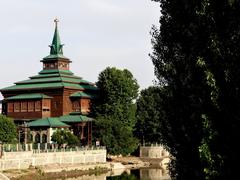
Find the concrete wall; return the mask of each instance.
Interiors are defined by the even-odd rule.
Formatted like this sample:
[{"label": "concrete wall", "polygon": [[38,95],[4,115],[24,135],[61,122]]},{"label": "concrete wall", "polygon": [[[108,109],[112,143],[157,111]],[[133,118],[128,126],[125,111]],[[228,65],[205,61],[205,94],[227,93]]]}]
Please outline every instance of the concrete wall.
[{"label": "concrete wall", "polygon": [[4,154],[0,160],[0,170],[15,169],[25,169],[30,167],[28,166],[39,166],[57,163],[58,164],[77,164],[82,163],[80,164],[95,163],[105,163],[106,161],[106,150],[87,150],[85,151],[81,151],[63,152],[59,152],[37,153],[33,153],[32,151],[22,152],[4,152]]},{"label": "concrete wall", "polygon": [[159,146],[141,146],[140,149],[140,157],[145,158],[164,158],[169,156],[169,154],[162,146],[158,145]]}]

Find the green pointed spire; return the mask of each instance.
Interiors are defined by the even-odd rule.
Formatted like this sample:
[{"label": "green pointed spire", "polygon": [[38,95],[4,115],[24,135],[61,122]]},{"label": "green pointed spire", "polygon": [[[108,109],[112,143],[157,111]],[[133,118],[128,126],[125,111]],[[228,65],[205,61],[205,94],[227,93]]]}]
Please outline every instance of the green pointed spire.
[{"label": "green pointed spire", "polygon": [[60,38],[58,30],[58,24],[56,24],[60,21],[57,19],[54,20],[55,24],[55,30],[53,38],[52,43],[50,46],[51,50],[50,51],[50,55],[59,55],[57,54],[63,55],[63,44],[61,44]]},{"label": "green pointed spire", "polygon": [[52,43],[53,44],[49,45],[50,49],[50,55],[47,56],[43,58],[43,61],[52,60],[58,58],[60,58],[69,59],[64,56],[63,55],[63,44],[61,44],[58,28],[58,24],[59,20],[58,19],[54,19],[55,25],[55,29],[53,38]]}]

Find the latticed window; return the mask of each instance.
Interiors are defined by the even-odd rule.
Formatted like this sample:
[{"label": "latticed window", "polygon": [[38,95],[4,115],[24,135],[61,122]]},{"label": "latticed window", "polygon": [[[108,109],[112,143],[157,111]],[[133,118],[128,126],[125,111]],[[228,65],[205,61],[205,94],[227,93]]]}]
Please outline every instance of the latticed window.
[{"label": "latticed window", "polygon": [[27,102],[21,102],[21,112],[27,112]]},{"label": "latticed window", "polygon": [[14,112],[20,112],[20,102],[14,102]]},{"label": "latticed window", "polygon": [[34,111],[34,102],[33,101],[29,101],[28,104],[28,111],[30,112]]},{"label": "latticed window", "polygon": [[7,108],[8,106],[8,112],[13,112],[14,108],[14,103],[10,102],[9,101]]},{"label": "latticed window", "polygon": [[35,111],[41,111],[41,102],[40,101],[36,101],[35,104]]}]

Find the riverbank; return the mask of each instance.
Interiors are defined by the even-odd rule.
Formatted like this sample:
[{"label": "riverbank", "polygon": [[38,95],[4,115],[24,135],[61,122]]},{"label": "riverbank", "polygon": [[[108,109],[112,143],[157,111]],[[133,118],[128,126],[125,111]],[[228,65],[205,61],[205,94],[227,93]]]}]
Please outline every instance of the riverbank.
[{"label": "riverbank", "polygon": [[51,166],[46,166],[32,167],[28,169],[16,170],[6,170],[1,172],[10,179],[13,180],[32,180],[32,179],[36,180],[55,179],[70,178],[74,178],[86,175],[90,176],[93,175],[97,175],[101,174],[106,173],[110,170],[107,167],[107,162],[105,166],[105,164],[93,165],[79,165],[66,165],[62,166],[55,164]]},{"label": "riverbank", "polygon": [[117,162],[123,164],[127,169],[138,168],[143,168],[150,167],[152,168],[157,167],[155,168],[161,167],[165,169],[167,169],[167,164],[168,164],[170,159],[168,157],[160,158],[142,158],[134,156],[128,156],[124,157],[120,156],[108,156],[107,159],[108,162]]},{"label": "riverbank", "polygon": [[89,176],[94,175],[98,175],[109,172],[111,174],[113,171],[119,175],[123,172],[130,169],[148,168],[153,167],[160,167],[162,159],[143,159],[138,157],[130,156],[126,157],[116,156],[108,156],[108,160],[107,163],[85,164],[52,164],[43,166],[31,167],[27,169],[21,170],[6,170],[1,172],[11,180],[33,180],[33,176],[35,180],[51,179],[74,178],[86,175]]}]

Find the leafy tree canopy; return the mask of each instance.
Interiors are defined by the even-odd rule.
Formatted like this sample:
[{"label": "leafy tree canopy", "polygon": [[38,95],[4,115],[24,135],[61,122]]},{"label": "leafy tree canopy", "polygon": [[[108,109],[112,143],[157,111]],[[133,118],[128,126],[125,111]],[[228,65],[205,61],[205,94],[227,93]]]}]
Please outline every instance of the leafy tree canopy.
[{"label": "leafy tree canopy", "polygon": [[158,120],[162,118],[163,114],[160,107],[161,99],[160,92],[161,94],[161,88],[152,86],[148,88],[141,91],[139,98],[137,100],[137,114],[136,112],[137,122],[135,128],[135,132],[136,136],[140,139],[142,143],[162,143],[161,126],[162,121]]},{"label": "leafy tree canopy", "polygon": [[96,124],[96,132],[99,132],[94,136],[97,138],[107,147],[109,153],[116,154],[127,154],[132,152],[137,146],[137,139],[133,137],[133,128],[136,122],[135,118],[136,106],[134,103],[137,97],[139,87],[131,72],[125,69],[123,70],[108,67],[103,71],[99,74],[97,85],[100,91],[99,94],[99,98],[94,102],[93,109],[94,115],[96,118],[95,126]]},{"label": "leafy tree canopy", "polygon": [[66,144],[70,146],[74,146],[79,145],[79,139],[72,133],[68,130],[61,130],[63,129],[59,130],[58,128],[58,130],[54,132],[51,138],[51,140],[55,142],[60,145]]},{"label": "leafy tree canopy", "polygon": [[153,38],[153,52],[151,56],[155,69],[155,73],[159,81],[159,85],[165,86],[166,91],[162,96],[161,108],[165,113],[165,117],[160,119],[166,125],[162,128],[168,131],[162,131],[165,140],[165,144],[169,149],[171,154],[175,157],[172,162],[170,170],[173,178],[180,179],[230,179],[239,174],[237,169],[240,158],[239,152],[236,143],[240,137],[239,129],[240,87],[240,53],[239,49],[240,45],[240,3],[236,0],[224,0],[220,1],[214,0],[210,1],[206,0],[198,1],[184,0],[154,0],[161,3],[160,30],[154,27],[152,32]]},{"label": "leafy tree canopy", "polygon": [[11,143],[15,142],[17,138],[17,134],[16,127],[12,119],[10,118],[5,117],[7,116],[1,115],[0,116],[0,141],[4,143]]}]

